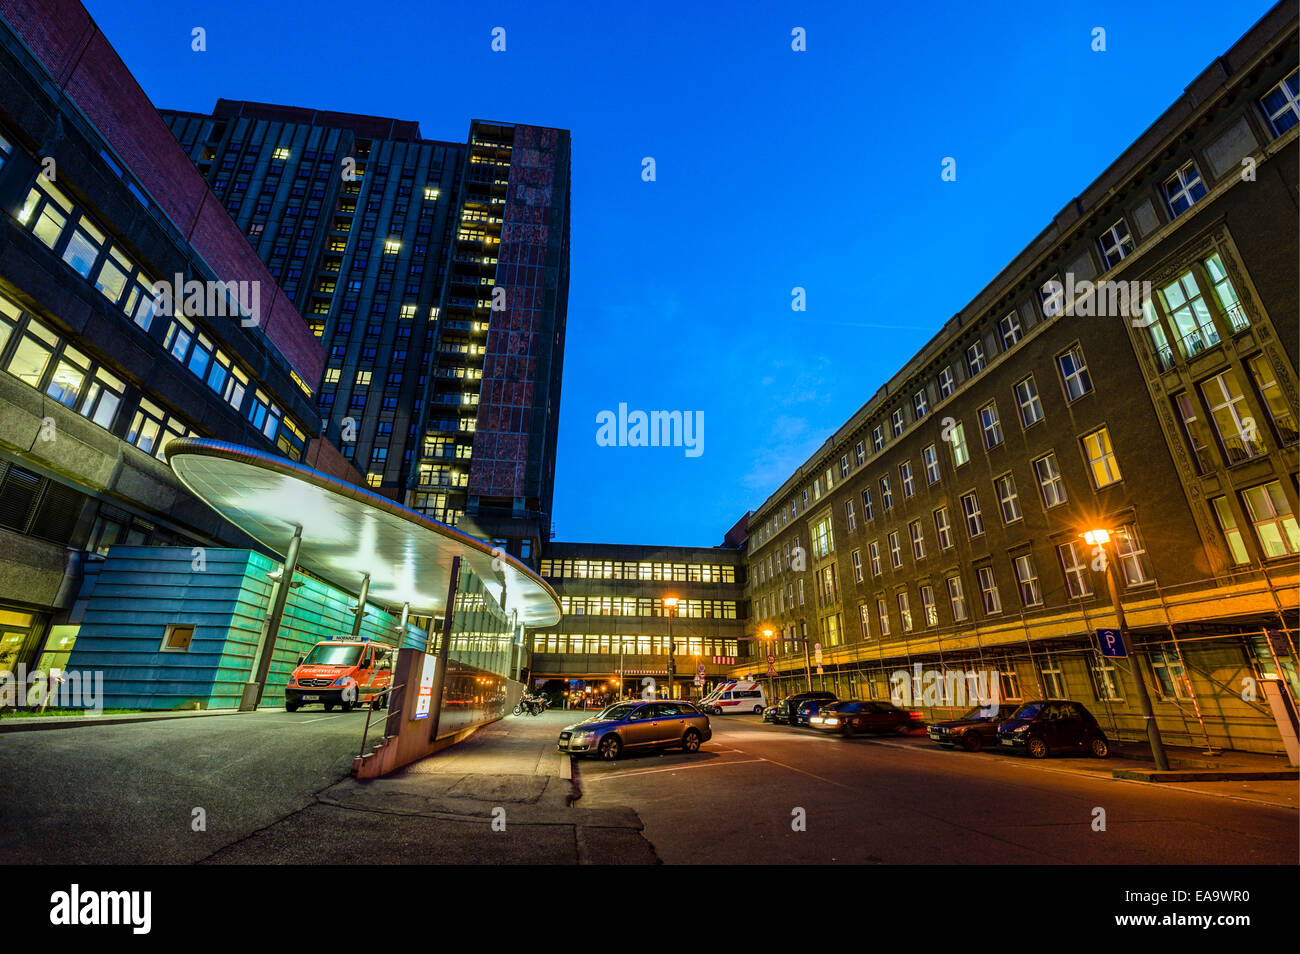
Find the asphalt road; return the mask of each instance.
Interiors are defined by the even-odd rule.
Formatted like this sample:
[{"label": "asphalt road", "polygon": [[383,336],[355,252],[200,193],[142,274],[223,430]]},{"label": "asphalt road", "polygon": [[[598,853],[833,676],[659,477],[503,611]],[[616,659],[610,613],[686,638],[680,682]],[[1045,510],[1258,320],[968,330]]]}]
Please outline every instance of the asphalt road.
[{"label": "asphalt road", "polygon": [[[292,713],[274,709],[239,715],[0,734],[0,864],[93,863],[193,863],[313,802],[315,794],[346,777],[359,748],[368,710],[340,713],[311,708]],[[194,831],[194,809],[204,809],[206,830]]]},{"label": "asphalt road", "polygon": [[751,715],[713,718],[714,736],[698,753],[631,754],[613,763],[581,760],[576,771],[586,809],[630,807],[637,812],[657,857],[665,863],[1052,864],[1295,864],[1300,851],[1295,810],[1082,773],[1102,764],[1086,758],[1055,757],[1039,762],[999,753],[969,753],[938,748],[923,737],[845,740],[809,729],[767,725]]}]

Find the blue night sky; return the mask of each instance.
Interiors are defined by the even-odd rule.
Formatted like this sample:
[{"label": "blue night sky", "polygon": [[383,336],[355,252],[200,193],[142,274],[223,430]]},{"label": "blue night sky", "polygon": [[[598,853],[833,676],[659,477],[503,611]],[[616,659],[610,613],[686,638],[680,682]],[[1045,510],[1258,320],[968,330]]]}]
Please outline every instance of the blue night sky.
[{"label": "blue night sky", "polygon": [[[745,510],[755,508],[890,376],[1181,94],[1184,88],[1270,8],[1263,0],[1143,4],[1128,2],[905,4],[740,3],[678,4],[411,3],[85,0],[93,16],[157,106],[207,111],[222,97],[413,119],[427,138],[463,140],[471,117],[557,126],[573,131],[572,268],[554,513],[557,540],[712,546]],[[598,447],[596,414],[619,406],[704,412],[704,453],[688,458],[682,448]],[[946,155],[957,159],[957,182],[941,182],[940,163]],[[194,26],[207,29],[207,53],[190,51]],[[807,289],[807,312],[791,311],[793,287]],[[792,28],[806,29],[807,52],[791,51]],[[1106,29],[1107,52],[1091,51],[1091,30]],[[658,181],[641,180],[642,158],[654,157]],[[506,52],[491,52],[491,32],[506,28]]]}]

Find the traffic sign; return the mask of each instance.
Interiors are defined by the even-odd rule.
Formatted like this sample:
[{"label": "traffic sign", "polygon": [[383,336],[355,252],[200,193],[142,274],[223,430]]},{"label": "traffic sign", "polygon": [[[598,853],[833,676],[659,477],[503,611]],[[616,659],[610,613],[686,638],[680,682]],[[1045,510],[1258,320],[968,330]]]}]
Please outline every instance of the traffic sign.
[{"label": "traffic sign", "polygon": [[705,666],[702,664],[700,664],[697,669],[698,676],[704,676],[706,672]]},{"label": "traffic sign", "polygon": [[773,677],[777,676],[778,674],[774,666],[770,665],[769,666],[767,671],[767,675]]},{"label": "traffic sign", "polygon": [[770,668],[775,665],[776,659],[775,655],[768,654],[767,658],[767,662]]},{"label": "traffic sign", "polygon": [[1108,657],[1127,657],[1128,653],[1120,629],[1096,629],[1096,635],[1100,645],[1101,655]]}]

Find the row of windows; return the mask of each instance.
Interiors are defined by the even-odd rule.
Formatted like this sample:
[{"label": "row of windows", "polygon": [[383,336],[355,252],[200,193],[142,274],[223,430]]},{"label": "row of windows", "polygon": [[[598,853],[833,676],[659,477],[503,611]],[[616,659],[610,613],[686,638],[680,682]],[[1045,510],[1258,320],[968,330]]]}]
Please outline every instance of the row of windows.
[{"label": "row of windows", "polygon": [[[1056,366],[1065,400],[1070,403],[1092,392],[1093,384],[1081,346],[1076,344],[1056,356]],[[1045,419],[1035,376],[1031,374],[1015,384],[1013,390],[1022,428],[1027,429]],[[1002,424],[995,400],[979,408],[980,429],[987,450],[1004,443]],[[945,430],[953,467],[958,468],[969,462],[970,456],[964,421],[955,419]],[[761,526],[757,535],[761,545],[798,514],[798,500],[792,500],[788,510],[783,509]],[[831,491],[836,481],[834,468],[830,468],[802,493],[804,510]],[[842,454],[839,465],[839,476],[842,480],[867,462],[868,454],[865,441],[858,441],[852,457]],[[923,449],[922,464],[928,483],[932,485],[940,481],[939,455],[935,443]],[[908,460],[899,465],[900,486],[905,498],[916,492],[912,461]],[[880,479],[881,501],[886,510],[892,509],[894,499],[891,478],[887,475]],[[886,439],[878,426],[872,434],[872,456],[880,455],[884,448]],[[874,502],[869,489],[863,493],[864,517],[874,520]],[[899,412],[896,436],[904,431]],[[819,556],[818,543],[814,540],[814,556]]]},{"label": "row of windows", "polygon": [[[1293,559],[1300,554],[1300,529],[1281,483],[1274,481],[1242,491],[1239,501],[1250,524],[1256,546],[1263,559]],[[1104,551],[1091,550],[1078,541],[1067,541],[1054,548],[1069,598],[1082,599],[1094,595],[1091,573],[1105,569]],[[1126,587],[1137,587],[1155,582],[1145,548],[1134,525],[1123,526],[1113,533],[1119,573]],[[912,607],[917,606],[921,629],[940,625],[935,587],[926,583],[919,587],[920,604],[913,604],[909,590],[895,592],[894,603],[902,633],[916,628]],[[1044,597],[1034,554],[1012,552],[1010,569],[1021,608],[1043,607]],[[1223,495],[1210,501],[1234,565],[1246,565],[1252,561],[1229,498]],[[762,618],[791,611],[805,603],[801,579],[777,591],[776,597],[762,596],[757,608]],[[1003,613],[1002,596],[993,566],[977,567],[978,603],[986,617]],[[878,541],[869,542],[865,564],[860,550],[850,553],[854,583],[862,584],[868,570],[874,579],[883,575],[883,556]],[[944,580],[952,624],[969,619],[966,591],[959,574]],[[839,601],[834,563],[818,570],[817,579],[819,606],[829,606]],[[881,636],[891,635],[890,605],[884,596],[876,596],[875,605],[876,625]],[[904,567],[903,546],[896,531],[887,537],[889,563],[895,570]],[[908,525],[913,557],[919,561],[926,556],[920,521]],[[951,529],[943,509],[934,514],[942,550],[951,544]],[[871,638],[871,622],[868,604],[859,604],[859,623],[863,639]],[[968,532],[981,525],[979,510],[965,510]]]},{"label": "row of windows", "polygon": [[[160,340],[163,349],[235,410],[242,410],[249,420],[288,457],[300,458],[305,446],[305,432],[293,421],[281,431],[282,409],[259,388],[250,388],[250,377],[178,307],[172,316],[159,316],[155,308],[152,279],[51,181],[39,174],[18,215],[19,222],[143,331]],[[224,308],[231,316],[240,314],[239,305],[223,287]],[[164,318],[160,336],[154,324],[157,317]]]},{"label": "row of windows", "polygon": [[[7,299],[0,295],[0,368],[114,434],[119,410],[139,393]],[[181,419],[168,413],[141,394],[124,440],[162,460],[166,444],[175,437],[192,436],[196,433]]]},{"label": "row of windows", "polygon": [[[1091,651],[1063,653],[1055,650],[1035,650],[1030,667],[1031,698],[1080,699],[1085,689],[1079,684],[1084,673],[1094,701],[1105,703],[1123,703],[1126,678],[1112,660]],[[1161,701],[1192,699],[1192,689],[1177,648],[1162,646],[1143,647],[1143,654],[1154,678],[1150,681]],[[889,700],[894,687],[886,670],[832,672],[825,675],[826,687],[846,698]],[[969,660],[970,670],[997,673],[999,699],[1016,704],[1025,699],[1022,674],[1016,661],[1006,657],[998,657],[983,656]],[[1253,647],[1260,671],[1267,671],[1268,650],[1257,645]],[[963,674],[967,672],[949,662],[946,667],[936,666],[942,671]],[[798,655],[803,651],[792,644],[788,652]],[[1253,642],[1263,642],[1257,636]]]},{"label": "row of windows", "polygon": [[[1212,296],[1222,310],[1221,322],[1235,334],[1249,326],[1249,321],[1217,253],[1159,291],[1159,309],[1151,302],[1145,302],[1150,337],[1162,368],[1172,366],[1175,357],[1164,328],[1167,323],[1185,359],[1189,358],[1218,343],[1220,335],[1205,303]],[[1209,193],[1195,162],[1188,160],[1161,185],[1170,216],[1176,218]],[[1294,71],[1258,101],[1261,108],[1278,136],[1297,123],[1296,89],[1300,79],[1300,71]],[[1097,245],[1108,270],[1136,249],[1131,231],[1123,216],[1098,236]],[[1040,287],[1037,306],[1046,320],[1061,314],[1068,305],[1059,275],[1055,275]],[[887,422],[872,427],[870,439],[872,452],[880,453],[887,437],[900,438],[907,426],[903,407],[889,411]],[[1020,341],[1024,334],[1019,313],[1013,310],[999,321],[997,332],[1004,353]],[[982,338],[965,347],[963,370],[967,379],[978,375],[989,363]],[[928,385],[914,391],[911,400],[911,423],[917,423],[930,413]],[[951,364],[940,369],[935,382],[940,401],[952,395],[958,386]],[[805,508],[834,482],[833,466],[801,495]],[[1090,384],[1064,367],[1067,394],[1071,400],[1090,389]],[[775,515],[755,533],[755,546],[760,546],[775,534],[778,520]],[[852,460],[858,465],[866,462],[865,442],[857,442]],[[845,453],[839,460],[839,476],[846,477],[851,469],[850,456]],[[789,514],[781,513],[781,526],[797,513],[797,501],[791,501]]]},{"label": "row of windows", "polygon": [[[563,614],[582,615],[605,615],[655,617],[667,615],[661,599],[637,597],[581,596],[560,596]],[[737,605],[735,601],[680,599],[670,615],[691,618],[710,618],[737,619]]]},{"label": "row of windows", "polygon": [[541,563],[541,575],[550,578],[620,579],[627,580],[658,580],[682,582],[735,583],[735,565],[667,563],[640,561],[609,561],[578,559],[543,559]]},{"label": "row of windows", "polygon": [[[535,633],[532,650],[537,653],[579,653],[633,656],[638,655],[668,655],[669,640],[667,635],[581,635]],[[700,656],[702,660],[716,656],[737,657],[739,642],[733,639],[714,639],[674,635],[673,642],[676,655]]]}]

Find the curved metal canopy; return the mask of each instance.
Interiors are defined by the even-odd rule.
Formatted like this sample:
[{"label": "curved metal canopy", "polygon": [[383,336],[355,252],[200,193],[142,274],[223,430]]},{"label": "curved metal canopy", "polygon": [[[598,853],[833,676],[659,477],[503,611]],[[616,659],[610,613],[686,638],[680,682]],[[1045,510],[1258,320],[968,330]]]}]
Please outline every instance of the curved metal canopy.
[{"label": "curved metal canopy", "polygon": [[351,593],[358,590],[362,574],[370,573],[369,602],[398,606],[407,603],[418,615],[440,615],[444,612],[452,559],[458,555],[507,614],[517,609],[519,622],[532,628],[556,624],[561,617],[558,599],[547,583],[514,557],[378,494],[297,463],[244,446],[215,440],[178,438],[166,445],[166,459],[182,483],[223,517],[278,554],[285,554],[296,529],[302,528],[298,565]]}]

